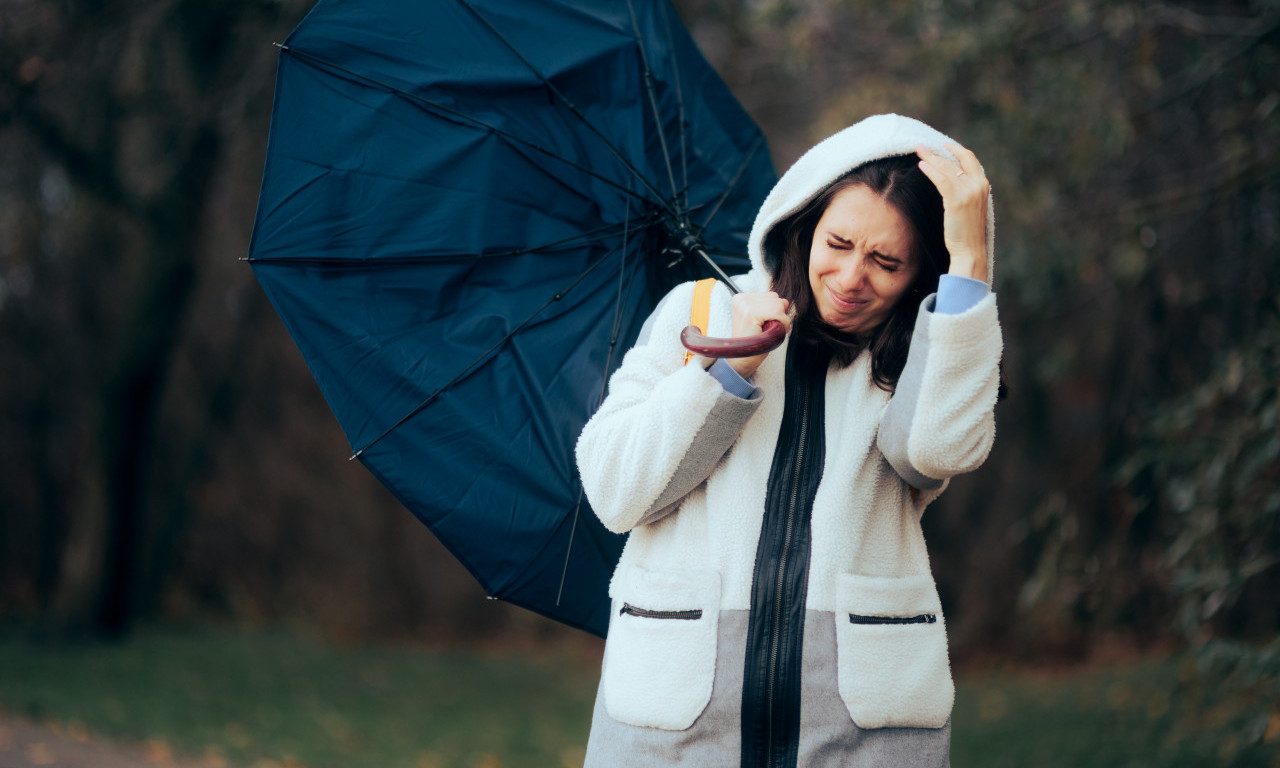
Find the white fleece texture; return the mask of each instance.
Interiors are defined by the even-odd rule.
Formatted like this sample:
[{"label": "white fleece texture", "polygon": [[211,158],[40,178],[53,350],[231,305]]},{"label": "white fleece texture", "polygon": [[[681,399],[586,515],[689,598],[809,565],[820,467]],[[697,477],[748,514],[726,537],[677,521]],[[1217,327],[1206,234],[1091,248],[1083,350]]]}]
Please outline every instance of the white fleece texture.
[{"label": "white fleece texture", "polygon": [[[614,719],[630,725],[676,730],[689,728],[710,701],[715,671],[720,584],[718,575],[708,571],[656,571],[633,567],[620,570],[612,583],[613,611],[601,681],[607,710]],[[698,619],[656,618],[619,613],[624,604],[652,611],[703,611]]]},{"label": "white fleece texture", "polygon": [[[907,443],[909,461],[918,471],[931,478],[944,479],[977,468],[987,458],[994,440],[994,410],[998,387],[998,365],[1002,351],[1002,339],[996,316],[996,295],[990,294],[964,313],[953,315],[931,314],[926,327],[928,352],[919,397]],[[956,391],[985,393],[976,398],[956,398]]]},{"label": "white fleece texture", "polygon": [[[675,287],[654,318],[648,341],[629,350],[620,368],[610,380],[607,398],[580,435],[575,451],[584,488],[594,510],[607,528],[622,534],[636,525],[661,495],[724,388],[699,364],[707,362],[697,358],[684,365],[679,333],[688,324],[694,284],[690,282]],[[713,291],[709,335],[729,335],[724,319],[729,311],[729,289],[719,286]]]},{"label": "white fleece texture", "polygon": [[[945,629],[940,604],[931,578],[927,573],[893,578],[878,578],[843,573],[839,579],[836,620],[838,677],[839,691],[855,723],[864,728],[901,727],[941,727],[948,721],[954,701],[954,685],[950,674]],[[937,617],[935,623],[901,624],[853,624],[849,614],[888,617],[911,617],[929,613]]]}]

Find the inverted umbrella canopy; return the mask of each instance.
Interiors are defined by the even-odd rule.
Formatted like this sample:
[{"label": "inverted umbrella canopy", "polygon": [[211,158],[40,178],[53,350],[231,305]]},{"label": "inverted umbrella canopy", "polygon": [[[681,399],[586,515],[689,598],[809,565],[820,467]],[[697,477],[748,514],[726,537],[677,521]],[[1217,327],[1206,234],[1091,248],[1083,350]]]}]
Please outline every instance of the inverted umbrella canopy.
[{"label": "inverted umbrella canopy", "polygon": [[608,626],[607,584],[623,541],[602,528],[582,497],[573,451],[577,435],[602,398],[605,383],[656,301],[672,284],[706,273],[688,254],[692,243],[730,271],[745,269],[745,242],[754,213],[776,179],[763,137],[698,51],[666,0],[321,0],[282,45],[265,169],[248,261],[307,362],[356,455],[453,553],[492,595],[600,635]]}]

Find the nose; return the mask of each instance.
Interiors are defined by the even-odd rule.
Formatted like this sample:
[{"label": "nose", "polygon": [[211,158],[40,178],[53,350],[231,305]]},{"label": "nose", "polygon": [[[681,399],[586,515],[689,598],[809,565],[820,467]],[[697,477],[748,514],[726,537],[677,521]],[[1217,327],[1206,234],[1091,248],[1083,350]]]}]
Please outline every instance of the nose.
[{"label": "nose", "polygon": [[847,294],[856,292],[863,287],[866,277],[866,255],[861,253],[852,253],[845,261],[837,275],[837,287],[840,292]]}]

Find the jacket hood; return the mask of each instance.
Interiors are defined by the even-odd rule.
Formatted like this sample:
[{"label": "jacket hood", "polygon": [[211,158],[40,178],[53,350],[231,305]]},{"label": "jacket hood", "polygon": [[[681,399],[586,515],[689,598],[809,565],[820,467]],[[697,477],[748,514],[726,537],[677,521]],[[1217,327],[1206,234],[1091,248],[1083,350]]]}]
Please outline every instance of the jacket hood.
[{"label": "jacket hood", "polygon": [[[780,221],[801,208],[827,186],[847,172],[869,161],[895,156],[914,155],[916,144],[922,144],[954,159],[944,144],[957,142],[924,123],[912,118],[894,114],[883,114],[869,117],[829,137],[810,149],[791,166],[768,194],[753,224],[748,243],[749,255],[753,270],[772,276],[764,257],[763,246],[766,234]],[[988,284],[994,278],[994,203],[989,199],[987,229]]]}]

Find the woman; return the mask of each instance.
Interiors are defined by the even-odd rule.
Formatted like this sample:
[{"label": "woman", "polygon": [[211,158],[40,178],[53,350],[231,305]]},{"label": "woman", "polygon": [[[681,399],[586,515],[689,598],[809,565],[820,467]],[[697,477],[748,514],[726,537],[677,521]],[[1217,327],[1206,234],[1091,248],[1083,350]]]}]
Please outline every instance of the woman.
[{"label": "woman", "polygon": [[738,281],[745,293],[713,292],[710,336],[750,336],[774,318],[790,329],[785,345],[759,358],[684,363],[678,334],[689,318],[692,286],[680,285],[659,305],[611,382],[608,397],[580,436],[576,452],[586,494],[606,527],[631,533],[610,587],[613,611],[587,756],[588,766],[946,766],[953,696],[943,620],[919,521],[925,506],[941,493],[949,477],[980,466],[992,446],[1001,339],[990,279],[993,235],[986,177],[974,155],[922,123],[892,114],[863,120],[814,147],[783,176],[761,207],[748,243],[753,270]]}]

